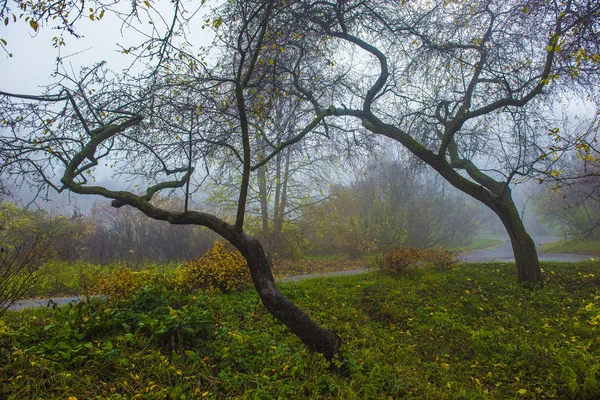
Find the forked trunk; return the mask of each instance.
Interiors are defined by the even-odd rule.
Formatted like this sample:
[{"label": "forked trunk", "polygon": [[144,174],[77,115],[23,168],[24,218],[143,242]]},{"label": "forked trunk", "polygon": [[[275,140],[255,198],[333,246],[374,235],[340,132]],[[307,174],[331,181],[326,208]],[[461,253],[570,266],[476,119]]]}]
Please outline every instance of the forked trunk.
[{"label": "forked trunk", "polygon": [[323,354],[329,361],[338,353],[341,345],[341,338],[335,333],[320,326],[278,290],[275,283],[271,272],[270,265],[262,246],[259,241],[243,234],[237,235],[239,240],[233,243],[247,260],[254,285],[266,309],[276,318],[290,329],[308,348]]}]

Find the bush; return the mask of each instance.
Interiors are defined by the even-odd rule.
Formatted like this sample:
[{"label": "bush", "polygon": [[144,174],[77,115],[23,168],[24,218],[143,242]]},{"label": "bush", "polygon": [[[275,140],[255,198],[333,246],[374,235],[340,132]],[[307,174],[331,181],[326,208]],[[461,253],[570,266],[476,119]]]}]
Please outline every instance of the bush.
[{"label": "bush", "polygon": [[222,242],[216,241],[213,247],[201,257],[188,263],[187,265],[178,271],[175,280],[175,286],[181,290],[200,290],[208,292],[217,292],[226,293],[246,287],[251,284],[251,277],[247,267],[246,261],[239,251],[234,249]]},{"label": "bush", "polygon": [[441,246],[437,246],[433,248],[426,251],[425,254],[427,261],[431,263],[434,267],[439,269],[443,271],[446,271],[458,266],[460,260],[458,259],[456,254],[452,252],[443,250]]},{"label": "bush", "polygon": [[411,247],[402,247],[384,253],[380,259],[376,263],[380,269],[387,273],[398,274],[406,272],[411,267],[423,267],[429,265],[442,270],[448,270],[459,264],[455,254],[444,250],[440,247],[424,250]]},{"label": "bush", "polygon": [[123,266],[121,266],[107,277],[99,280],[93,287],[92,292],[96,294],[100,294],[108,296],[112,300],[123,300],[129,298],[131,293],[145,286],[154,286],[167,281],[166,277],[151,270],[144,270],[135,272]]}]

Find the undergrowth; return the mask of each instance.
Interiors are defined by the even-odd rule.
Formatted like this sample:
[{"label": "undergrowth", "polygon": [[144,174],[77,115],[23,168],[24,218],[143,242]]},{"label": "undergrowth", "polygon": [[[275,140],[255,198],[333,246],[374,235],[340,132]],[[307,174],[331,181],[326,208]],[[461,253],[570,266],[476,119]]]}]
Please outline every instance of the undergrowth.
[{"label": "undergrowth", "polygon": [[505,399],[560,398],[592,399],[600,397],[600,263],[588,261],[576,264],[544,263],[546,282],[543,290],[529,290],[515,283],[514,264],[462,265],[451,270],[415,269],[406,274],[392,276],[375,272],[350,277],[322,278],[280,285],[283,292],[325,327],[335,330],[343,339],[344,369],[334,369],[322,356],[309,351],[265,310],[252,289],[228,294],[210,293],[188,294],[168,289],[165,285],[138,287],[128,299],[110,302],[96,300],[54,309],[42,309],[7,313],[0,325],[0,398],[17,399],[58,398],[97,399],[227,399],[232,398],[265,399],[341,398],[348,399],[410,398],[415,399]]},{"label": "undergrowth", "polygon": [[411,247],[402,246],[383,253],[375,262],[376,266],[381,270],[387,273],[394,274],[401,274],[405,273],[411,269],[432,267],[444,271],[458,266],[458,260],[454,253],[446,251],[439,247],[428,249],[422,249]]}]

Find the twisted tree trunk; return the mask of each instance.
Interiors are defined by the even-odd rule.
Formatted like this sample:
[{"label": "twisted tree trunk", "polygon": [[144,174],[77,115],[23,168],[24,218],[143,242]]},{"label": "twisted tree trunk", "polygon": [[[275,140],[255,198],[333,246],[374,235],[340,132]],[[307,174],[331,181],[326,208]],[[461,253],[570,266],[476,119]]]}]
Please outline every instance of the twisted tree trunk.
[{"label": "twisted tree trunk", "polygon": [[329,361],[338,353],[342,342],[340,337],[333,332],[320,326],[284,295],[280,292],[275,283],[272,275],[269,261],[259,241],[246,235],[239,231],[230,241],[241,253],[247,261],[255,288],[267,310],[276,318],[291,330],[308,348],[323,354]]}]

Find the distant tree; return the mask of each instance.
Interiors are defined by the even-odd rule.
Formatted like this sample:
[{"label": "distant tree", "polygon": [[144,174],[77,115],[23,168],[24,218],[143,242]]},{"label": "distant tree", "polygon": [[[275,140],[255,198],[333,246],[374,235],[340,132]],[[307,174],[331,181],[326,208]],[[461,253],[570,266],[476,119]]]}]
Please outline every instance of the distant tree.
[{"label": "distant tree", "polygon": [[[283,231],[285,224],[293,224],[301,215],[303,209],[308,205],[317,203],[325,198],[328,185],[331,180],[329,175],[334,169],[333,164],[343,158],[331,145],[331,139],[319,134],[305,138],[291,147],[284,148],[269,160],[264,159],[285,141],[294,138],[294,134],[302,124],[306,122],[306,116],[296,98],[291,98],[287,96],[274,96],[268,104],[261,103],[261,112],[263,116],[253,128],[260,134],[253,138],[253,146],[257,149],[254,162],[259,166],[250,181],[247,206],[249,218],[247,229],[260,239],[270,257],[291,255],[297,247],[286,239]],[[230,160],[224,160],[213,174],[212,194],[209,198],[212,204],[233,214],[237,205],[236,193],[240,182],[235,180],[239,175],[239,171],[232,170]],[[275,138],[272,142],[269,137]]]},{"label": "distant tree", "polygon": [[88,217],[82,214],[79,210],[75,209],[72,215],[68,216],[63,215],[59,215],[55,217],[46,216],[45,221],[46,229],[52,232],[53,240],[52,245],[57,257],[63,260],[76,260],[81,259],[84,254],[89,243],[89,237],[94,227],[93,221]]},{"label": "distant tree", "polygon": [[563,234],[580,237],[586,237],[591,236],[600,239],[600,148],[598,144],[600,125],[600,111],[596,110],[592,121],[583,123],[576,121],[553,129],[548,133],[553,139],[553,143],[545,157],[551,161],[545,168],[536,170],[537,181],[541,186],[533,191],[533,197],[538,211],[547,222],[561,230]]},{"label": "distant tree", "polygon": [[0,179],[0,201],[4,201],[6,197],[10,195],[10,193],[3,180]]},{"label": "distant tree", "polygon": [[[208,231],[196,226],[183,226],[173,225],[166,222],[149,219],[142,213],[135,209],[126,207],[115,209],[108,204],[97,204],[92,210],[89,217],[90,227],[84,258],[97,262],[127,262],[131,265],[137,265],[149,262],[165,263],[169,262],[188,261],[200,256],[211,247],[215,239],[214,235],[210,235]],[[182,207],[182,201],[174,199],[156,198],[154,203],[171,210],[175,210]]]},{"label": "distant tree", "polygon": [[314,246],[322,245],[325,252],[346,253],[353,257],[379,250],[383,251],[402,245],[427,248],[439,245],[444,246],[461,245],[471,241],[479,222],[475,204],[468,201],[468,196],[460,196],[458,192],[438,179],[433,172],[409,160],[400,161],[373,161],[357,172],[354,181],[349,185],[344,186],[338,185],[331,189],[332,194],[328,201],[313,207],[303,217],[303,230],[310,233],[310,243]]},{"label": "distant tree", "polygon": [[[581,153],[577,153],[567,160],[563,160],[560,169],[552,169],[554,175],[547,176],[534,200],[538,211],[545,220],[552,225],[557,227],[566,235],[584,238],[590,237],[600,240],[600,165],[589,162],[590,158],[584,158]],[[600,159],[600,154],[596,152],[589,152],[594,160]]]}]

